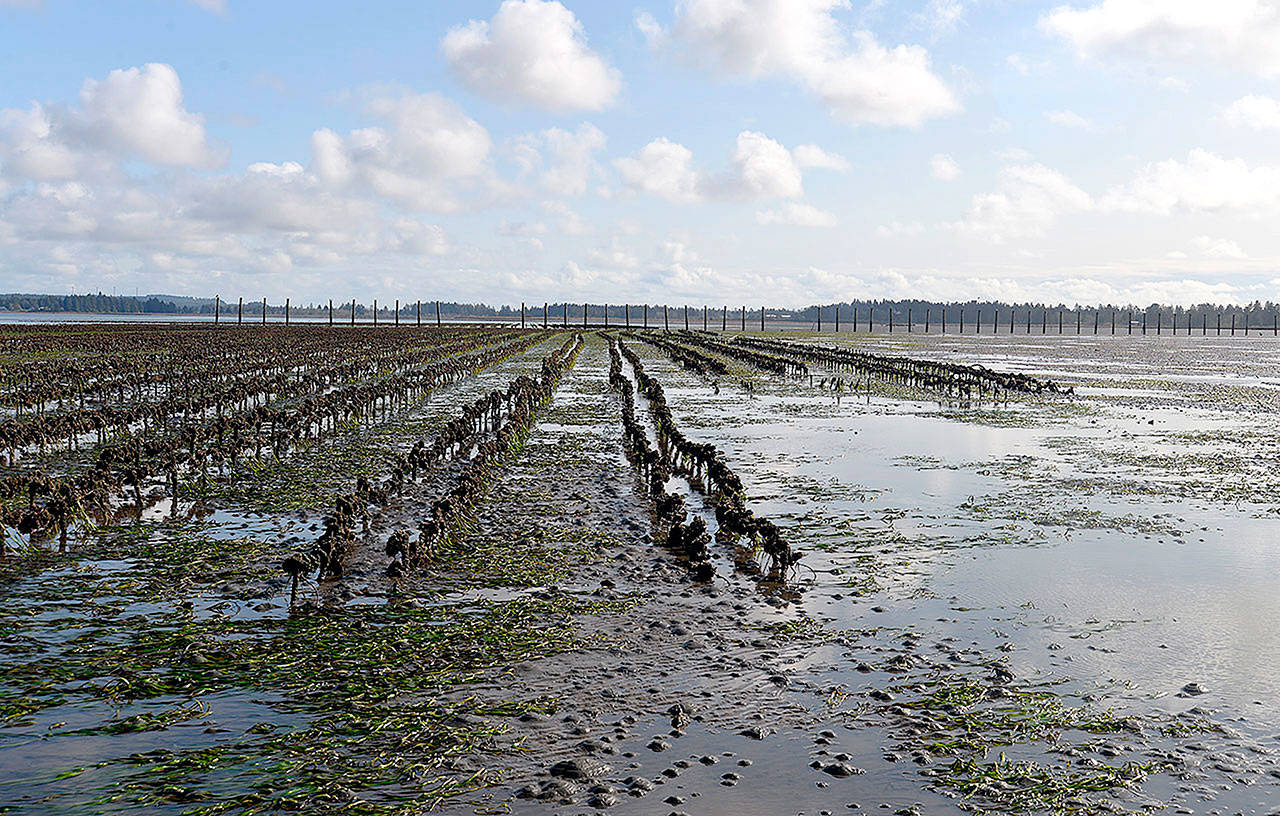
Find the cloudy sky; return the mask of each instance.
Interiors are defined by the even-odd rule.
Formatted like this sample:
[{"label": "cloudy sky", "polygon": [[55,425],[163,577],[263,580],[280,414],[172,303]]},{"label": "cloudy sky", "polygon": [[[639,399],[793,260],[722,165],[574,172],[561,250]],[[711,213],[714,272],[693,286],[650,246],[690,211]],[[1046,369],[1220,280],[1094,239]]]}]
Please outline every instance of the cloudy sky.
[{"label": "cloudy sky", "polygon": [[1069,0],[1064,4],[998,0],[640,0],[633,6],[600,0],[507,0],[503,2],[162,0],[0,0],[0,291],[104,291],[308,299],[578,300],[797,305],[863,297],[991,298],[1077,302],[1240,302],[1280,295],[1280,0]]}]

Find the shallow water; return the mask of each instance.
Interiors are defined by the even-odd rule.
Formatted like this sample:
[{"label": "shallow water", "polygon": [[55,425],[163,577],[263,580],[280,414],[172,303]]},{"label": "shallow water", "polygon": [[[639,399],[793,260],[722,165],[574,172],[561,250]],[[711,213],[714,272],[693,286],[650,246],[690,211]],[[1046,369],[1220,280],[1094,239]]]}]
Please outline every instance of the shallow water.
[{"label": "shallow water", "polygon": [[[784,525],[793,544],[808,551],[799,576],[814,583],[801,602],[803,611],[842,626],[865,622],[868,605],[884,604],[883,621],[962,636],[988,646],[1010,641],[1018,674],[1066,675],[1108,687],[1103,702],[1133,711],[1214,706],[1259,736],[1280,730],[1280,571],[1280,539],[1274,535],[1280,499],[1264,473],[1276,464],[1275,444],[1249,457],[1250,439],[1275,435],[1278,415],[1239,388],[1261,385],[1280,348],[1267,338],[1179,340],[974,338],[916,336],[868,344],[925,358],[986,361],[1075,384],[1099,379],[1118,384],[1069,399],[996,408],[962,408],[860,395],[839,400],[801,380],[767,381],[754,398],[730,387],[717,395],[649,347],[645,364],[664,382],[673,413],[692,438],[717,443],[743,479],[755,510]],[[1179,408],[1179,382],[1227,388],[1213,406]],[[850,603],[849,577],[871,577],[879,590]],[[921,593],[963,610],[942,626]],[[1192,699],[1173,696],[1192,680],[1209,691]],[[1154,388],[1125,388],[1126,380],[1156,380]],[[1217,435],[1199,443],[1184,438],[1192,433]]]}]

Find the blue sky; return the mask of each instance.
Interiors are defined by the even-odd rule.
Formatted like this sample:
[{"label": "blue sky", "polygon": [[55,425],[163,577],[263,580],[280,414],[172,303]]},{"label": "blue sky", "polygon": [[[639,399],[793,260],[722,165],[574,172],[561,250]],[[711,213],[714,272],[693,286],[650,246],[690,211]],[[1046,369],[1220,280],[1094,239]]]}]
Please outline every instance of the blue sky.
[{"label": "blue sky", "polygon": [[110,291],[307,299],[660,300],[714,305],[761,301],[793,305],[862,297],[1006,298],[1080,302],[1250,301],[1277,297],[1280,239],[1270,227],[1280,210],[1280,88],[1280,4],[1272,0],[1075,0],[1066,4],[989,1],[691,0],[634,4],[538,0],[474,3],[245,3],[235,0],[70,3],[59,0],[0,0],[0,290]]}]

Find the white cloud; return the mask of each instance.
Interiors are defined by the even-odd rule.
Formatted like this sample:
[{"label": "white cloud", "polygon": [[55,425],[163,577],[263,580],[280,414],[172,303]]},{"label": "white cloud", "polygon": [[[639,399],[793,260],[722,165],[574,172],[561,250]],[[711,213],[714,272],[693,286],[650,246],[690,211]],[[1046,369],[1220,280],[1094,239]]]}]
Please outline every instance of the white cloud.
[{"label": "white cloud", "polygon": [[1022,75],[1026,76],[1030,74],[1030,67],[1025,58],[1018,54],[1011,54],[1006,57],[1006,64]]},{"label": "white cloud", "polygon": [[745,130],[738,135],[728,171],[717,175],[707,175],[693,167],[693,153],[682,145],[663,138],[654,139],[634,156],[617,159],[614,163],[625,185],[634,191],[655,195],[670,201],[691,202],[707,199],[755,200],[775,198],[797,198],[803,195],[802,170],[793,153],[776,141],[760,133]]},{"label": "white cloud", "polygon": [[1223,258],[1241,260],[1248,257],[1241,247],[1233,240],[1212,238],[1206,235],[1196,237],[1193,241],[1194,246],[1202,252],[1205,256],[1215,258]]},{"label": "white cloud", "polygon": [[936,179],[946,181],[950,181],[954,180],[960,176],[962,171],[954,159],[948,154],[936,154],[931,158],[930,165],[931,175]]},{"label": "white cloud", "polygon": [[492,142],[487,130],[447,99],[435,94],[372,98],[367,105],[370,112],[388,123],[388,127],[374,126],[353,130],[344,138],[324,128],[313,134],[313,170],[318,178],[335,190],[351,186],[369,190],[411,209],[444,212],[460,209],[456,187],[475,183],[489,172],[488,158]]},{"label": "white cloud", "polygon": [[1064,127],[1088,131],[1094,129],[1094,124],[1088,119],[1070,110],[1053,110],[1045,112],[1044,117],[1051,123]]},{"label": "white cloud", "polygon": [[516,146],[527,171],[538,170],[538,183],[545,190],[556,195],[577,196],[584,194],[592,177],[600,171],[594,155],[605,148],[606,135],[597,127],[589,123],[583,123],[574,131],[553,128],[523,137]]},{"label": "white cloud", "polygon": [[590,225],[575,211],[562,201],[544,201],[541,206],[542,210],[548,214],[559,218],[560,231],[566,235],[582,235],[591,231]]},{"label": "white cloud", "polygon": [[635,254],[621,247],[615,238],[610,247],[593,249],[588,252],[587,259],[594,266],[611,269],[635,269],[640,267],[640,260]]},{"label": "white cloud", "polygon": [[191,4],[210,12],[224,16],[227,12],[227,7],[226,0],[188,0]]},{"label": "white cloud", "polygon": [[731,160],[731,171],[728,178],[721,180],[722,192],[729,196],[749,199],[772,198],[795,198],[803,195],[802,172],[791,152],[778,142],[756,132],[745,131],[739,134]]},{"label": "white cloud", "polygon": [[650,48],[659,48],[665,44],[666,32],[650,12],[640,10],[634,15],[634,24],[643,37]]},{"label": "white cloud", "polygon": [[112,146],[123,152],[131,153],[151,163],[164,166],[209,168],[221,162],[207,141],[202,117],[184,109],[182,86],[176,71],[167,64],[152,63],[140,68],[118,69],[110,72],[104,80],[86,80],[80,94],[82,113],[72,120],[72,126],[81,131],[87,142]]},{"label": "white cloud", "polygon": [[838,222],[836,216],[831,213],[801,202],[787,202],[781,208],[756,212],[756,221],[763,225],[787,225],[807,227],[835,227]]},{"label": "white cloud", "polygon": [[0,158],[4,158],[7,171],[32,179],[72,178],[93,168],[100,172],[120,158],[136,158],[161,167],[209,169],[221,163],[221,155],[209,143],[201,116],[188,112],[182,104],[182,88],[176,72],[168,65],[150,64],[141,68],[114,70],[103,80],[85,80],[80,95],[81,108],[33,103],[28,110],[0,109]]},{"label": "white cloud", "polygon": [[700,176],[692,167],[693,154],[687,147],[660,136],[646,145],[635,156],[616,159],[614,163],[625,185],[634,190],[651,194],[675,202],[691,202],[700,199]]},{"label": "white cloud", "polygon": [[1042,29],[1065,39],[1082,57],[1133,57],[1164,62],[1213,63],[1229,66],[1264,77],[1280,75],[1280,13],[1274,0],[1223,0],[1214,3],[1196,0],[1102,0],[1086,7],[1059,6],[1040,19]]},{"label": "white cloud", "polygon": [[825,102],[834,115],[854,125],[917,126],[929,119],[953,113],[961,107],[952,91],[932,72],[928,53],[923,47],[901,45],[887,49],[868,31],[856,31],[847,37],[832,12],[849,7],[846,0],[686,0],[679,4],[671,36],[694,59],[707,62],[724,74],[751,77],[781,76],[793,79]]},{"label": "white cloud", "polygon": [[622,86],[619,72],[587,47],[583,26],[573,13],[555,0],[505,0],[491,21],[474,20],[448,31],[440,48],[455,74],[472,90],[506,102],[519,103],[550,111],[601,110],[614,102]]},{"label": "white cloud", "polygon": [[1174,159],[1147,164],[1130,183],[1109,190],[1101,203],[1105,209],[1168,215],[1175,212],[1209,213],[1216,212],[1233,212],[1257,218],[1280,211],[1280,167],[1261,165],[1251,167],[1242,159],[1227,159],[1203,149],[1193,149],[1184,162]]},{"label": "white cloud", "polygon": [[807,144],[798,146],[791,151],[797,165],[802,168],[826,169],[843,172],[850,168],[850,163],[841,155],[829,152],[814,144]]},{"label": "white cloud", "polygon": [[1223,117],[1228,123],[1237,127],[1246,127],[1258,130],[1280,130],[1280,101],[1270,97],[1255,95],[1247,95],[1236,100],[1224,110]]},{"label": "white cloud", "polygon": [[921,15],[921,19],[924,24],[932,33],[935,38],[953,32],[958,26],[966,11],[967,0],[931,0],[928,4]]},{"label": "white cloud", "polygon": [[1009,238],[1040,234],[1062,214],[1090,209],[1093,205],[1092,197],[1059,172],[1040,164],[1008,166],[1000,172],[998,190],[974,196],[964,219],[951,226],[962,232],[983,237],[995,243],[1001,243]]}]

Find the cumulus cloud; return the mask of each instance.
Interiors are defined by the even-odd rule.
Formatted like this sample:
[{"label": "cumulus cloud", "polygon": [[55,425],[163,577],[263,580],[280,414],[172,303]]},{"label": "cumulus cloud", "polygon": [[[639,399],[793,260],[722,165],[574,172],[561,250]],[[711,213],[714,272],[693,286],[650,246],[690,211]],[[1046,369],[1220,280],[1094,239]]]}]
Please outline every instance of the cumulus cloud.
[{"label": "cumulus cloud", "polygon": [[1202,0],[1102,0],[1083,7],[1061,5],[1042,17],[1039,23],[1043,30],[1063,38],[1082,57],[1129,57],[1165,62],[1212,63],[1231,67],[1264,77],[1280,75],[1280,10],[1274,0],[1230,0],[1211,4]]},{"label": "cumulus cloud", "polygon": [[140,68],[118,69],[110,72],[104,80],[86,80],[80,94],[82,113],[72,121],[88,141],[113,146],[125,152],[130,152],[147,161],[161,166],[206,168],[218,164],[219,160],[207,141],[202,117],[184,109],[182,86],[176,71],[167,64],[152,63]]},{"label": "cumulus cloud", "polygon": [[695,60],[707,62],[722,74],[752,78],[779,76],[789,78],[820,98],[836,116],[854,125],[917,126],[925,121],[957,111],[960,106],[955,94],[932,70],[928,53],[923,47],[900,45],[890,48],[879,43],[870,31],[860,30],[846,36],[832,12],[849,7],[846,0],[686,0],[679,4],[670,37]]},{"label": "cumulus cloud", "polygon": [[150,63],[144,67],[114,70],[104,80],[86,79],[80,93],[80,108],[33,103],[29,109],[5,109],[0,112],[0,154],[9,170],[32,180],[68,178],[122,158],[136,158],[159,167],[207,169],[220,165],[223,157],[209,142],[201,116],[187,111],[183,104],[181,83],[172,66]]},{"label": "cumulus cloud", "polygon": [[566,196],[579,196],[585,193],[591,180],[600,170],[595,155],[606,146],[606,136],[600,129],[589,123],[583,123],[574,131],[552,128],[517,139],[515,150],[525,172],[536,174],[539,186],[549,193]]},{"label": "cumulus cloud", "polygon": [[660,136],[648,143],[634,156],[616,159],[614,164],[625,185],[633,190],[650,194],[674,202],[696,202],[701,196],[699,189],[701,182],[699,173],[693,169],[693,154],[687,147]]},{"label": "cumulus cloud", "polygon": [[814,144],[806,144],[795,147],[792,152],[797,165],[802,168],[826,169],[843,172],[849,169],[850,165],[847,159],[838,154],[831,153]]},{"label": "cumulus cloud", "polygon": [[[793,153],[777,141],[757,132],[743,131],[737,137],[726,171],[716,174],[707,174],[694,167],[692,152],[682,145],[663,138],[654,139],[634,156],[617,159],[614,163],[625,186],[636,192],[652,194],[670,201],[691,202],[707,199],[738,200],[762,200],[780,198],[797,198],[803,195],[802,165]],[[810,160],[817,159],[828,165],[834,164],[836,157],[823,153],[820,158],[810,151],[801,151]]]},{"label": "cumulus cloud", "polygon": [[367,190],[414,210],[450,212],[460,209],[457,186],[480,181],[489,171],[488,159],[492,143],[487,130],[450,101],[436,94],[406,95],[395,97],[375,97],[368,102],[368,111],[388,124],[357,129],[343,137],[326,128],[313,133],[313,171],[330,189],[339,190],[351,187]]},{"label": "cumulus cloud", "polygon": [[1270,97],[1255,95],[1247,95],[1236,100],[1224,110],[1223,117],[1231,126],[1252,128],[1258,130],[1280,130],[1280,101]]},{"label": "cumulus cloud", "polygon": [[[240,275],[294,273],[299,267],[334,268],[358,258],[404,258],[403,264],[453,251],[444,229],[388,207],[378,187],[387,175],[400,173],[408,184],[444,194],[460,174],[468,178],[486,172],[487,134],[442,100],[412,98],[372,101],[369,108],[390,125],[361,129],[346,139],[327,129],[313,134],[311,167],[295,161],[253,163],[243,173],[197,174],[216,160],[199,116],[183,108],[180,82],[168,65],[115,71],[102,80],[85,82],[78,108],[54,103],[0,111],[0,240],[12,247],[6,263],[63,277],[86,273],[99,282],[123,268],[172,277],[198,276],[199,281],[229,269]],[[138,170],[138,160],[169,169],[164,174]]]},{"label": "cumulus cloud", "polygon": [[491,21],[475,20],[450,30],[442,40],[441,51],[457,77],[472,90],[504,102],[521,104],[550,111],[601,110],[614,102],[621,88],[621,74],[587,46],[584,28],[572,12],[556,0],[505,0]]},{"label": "cumulus cloud", "polygon": [[1174,159],[1148,164],[1127,184],[1110,189],[1101,203],[1105,209],[1166,215],[1176,212],[1208,213],[1230,212],[1259,217],[1276,212],[1280,207],[1280,167],[1264,165],[1250,166],[1243,158],[1227,159],[1203,149],[1191,150],[1185,161]]},{"label": "cumulus cloud", "polygon": [[1040,164],[1008,166],[1000,172],[997,190],[973,196],[965,218],[951,226],[962,232],[982,237],[995,243],[1001,243],[1010,238],[1039,234],[1065,213],[1089,210],[1093,205],[1092,197],[1074,184],[1062,173]]},{"label": "cumulus cloud", "polygon": [[931,158],[930,165],[931,175],[936,179],[944,181],[953,181],[961,175],[961,169],[954,159],[950,155],[938,153]]},{"label": "cumulus cloud", "polygon": [[716,183],[717,191],[729,196],[749,199],[770,198],[794,198],[803,195],[802,174],[799,166],[789,150],[776,141],[760,133],[745,131],[739,134],[731,159],[731,169],[729,175]]},{"label": "cumulus cloud", "polygon": [[1234,241],[1228,239],[1212,238],[1206,235],[1195,237],[1193,244],[1205,256],[1213,258],[1223,258],[1240,260],[1248,257],[1242,248]]},{"label": "cumulus cloud", "polygon": [[797,202],[787,202],[780,208],[756,212],[756,221],[763,225],[786,225],[808,227],[834,227],[838,222],[835,215],[808,204]]}]

